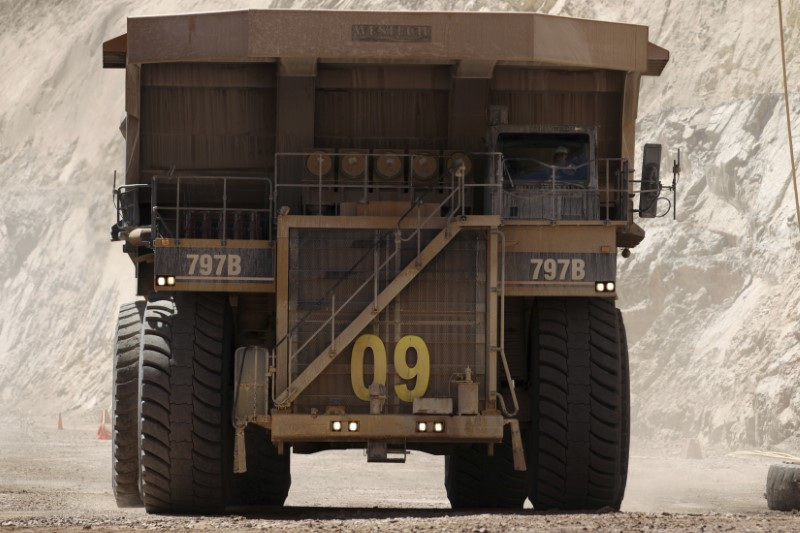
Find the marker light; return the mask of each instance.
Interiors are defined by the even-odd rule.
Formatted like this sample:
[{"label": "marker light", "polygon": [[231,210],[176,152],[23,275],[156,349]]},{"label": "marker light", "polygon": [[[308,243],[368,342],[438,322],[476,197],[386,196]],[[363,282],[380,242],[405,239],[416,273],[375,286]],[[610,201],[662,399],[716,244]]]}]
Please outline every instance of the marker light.
[{"label": "marker light", "polygon": [[359,427],[359,425],[357,421],[350,421],[348,424],[348,431],[353,432],[354,432],[358,431]]},{"label": "marker light", "polygon": [[434,425],[434,432],[436,432],[440,433],[444,431],[444,426],[443,422],[435,422]]},{"label": "marker light", "polygon": [[427,423],[425,422],[418,422],[417,425],[417,431],[420,432],[426,432],[428,428],[427,427]]},{"label": "marker light", "polygon": [[337,420],[338,421],[334,421],[331,423],[331,427],[332,431],[336,432],[340,432],[342,429],[342,422]]},{"label": "marker light", "polygon": [[166,282],[168,286],[174,286],[176,281],[174,276],[167,276]]},{"label": "marker light", "polygon": [[605,287],[606,291],[611,292],[615,291],[615,283],[613,282],[606,282]]},{"label": "marker light", "polygon": [[162,287],[166,285],[166,277],[162,276],[158,276],[156,280],[157,285],[160,287]]},{"label": "marker light", "polygon": [[595,290],[598,292],[604,292],[605,290],[605,283],[601,282],[596,282],[595,286]]}]

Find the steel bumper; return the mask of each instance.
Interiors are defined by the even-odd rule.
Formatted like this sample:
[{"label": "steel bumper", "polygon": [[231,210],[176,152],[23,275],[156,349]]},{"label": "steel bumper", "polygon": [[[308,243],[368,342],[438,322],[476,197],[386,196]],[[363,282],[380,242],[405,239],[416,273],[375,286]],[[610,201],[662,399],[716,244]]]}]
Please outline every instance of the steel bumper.
[{"label": "steel bumper", "polygon": [[[365,442],[371,440],[403,440],[407,442],[502,442],[504,420],[501,415],[454,416],[450,415],[381,415],[359,414],[327,415],[284,414],[276,413],[271,416],[272,440],[276,442]],[[444,429],[440,432],[433,431],[435,422],[441,422]],[[419,431],[418,422],[427,422],[427,431]],[[356,431],[349,430],[350,422],[356,422],[358,426]],[[334,431],[334,422],[341,422],[341,430]]]}]

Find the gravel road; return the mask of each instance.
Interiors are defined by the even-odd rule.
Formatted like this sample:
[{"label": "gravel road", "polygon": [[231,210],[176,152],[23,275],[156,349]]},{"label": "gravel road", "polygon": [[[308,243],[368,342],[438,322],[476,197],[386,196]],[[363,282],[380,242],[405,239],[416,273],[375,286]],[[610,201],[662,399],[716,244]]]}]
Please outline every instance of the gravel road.
[{"label": "gravel road", "polygon": [[110,442],[95,440],[96,423],[65,417],[65,430],[57,431],[55,418],[50,420],[0,417],[0,529],[13,530],[20,528],[53,531],[109,531],[153,529],[189,530],[202,529],[305,531],[312,529],[335,531],[557,531],[800,531],[800,514],[769,512],[763,496],[767,470],[773,460],[757,457],[733,457],[708,451],[706,460],[681,459],[679,445],[654,447],[637,442],[633,444],[628,489],[622,512],[601,514],[562,514],[537,512],[530,508],[514,513],[458,512],[450,510],[443,486],[443,458],[414,452],[403,465],[368,464],[361,451],[331,451],[308,456],[292,456],[293,485],[285,509],[231,509],[231,515],[219,517],[149,516],[140,509],[117,509],[110,490]]}]

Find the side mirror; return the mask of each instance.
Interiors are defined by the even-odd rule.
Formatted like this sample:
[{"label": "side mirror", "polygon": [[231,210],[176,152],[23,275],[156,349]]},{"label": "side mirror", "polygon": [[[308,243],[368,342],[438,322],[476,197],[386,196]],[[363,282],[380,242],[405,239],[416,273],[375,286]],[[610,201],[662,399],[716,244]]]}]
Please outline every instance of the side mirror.
[{"label": "side mirror", "polygon": [[662,147],[660,144],[645,144],[643,154],[643,170],[641,182],[639,202],[639,216],[642,218],[655,218],[657,215],[657,201],[661,191],[660,172],[661,155]]}]

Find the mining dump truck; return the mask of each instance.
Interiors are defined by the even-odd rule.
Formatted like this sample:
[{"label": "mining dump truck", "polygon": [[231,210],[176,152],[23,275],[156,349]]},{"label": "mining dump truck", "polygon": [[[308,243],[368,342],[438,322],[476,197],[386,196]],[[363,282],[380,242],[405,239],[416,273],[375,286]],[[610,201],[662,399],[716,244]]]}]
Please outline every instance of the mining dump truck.
[{"label": "mining dump truck", "polygon": [[634,133],[641,77],[661,74],[669,52],[649,42],[647,27],[524,13],[484,13],[246,10],[128,19],[127,33],[103,44],[103,67],[125,69],[125,118],[121,127],[126,143],[124,182],[115,184],[117,219],[111,233],[134,262],[139,299],[120,310],[114,365],[113,487],[119,506],[143,505],[151,513],[217,513],[232,505],[283,505],[290,488],[290,455],[349,448],[364,449],[367,462],[403,462],[411,449],[445,456],[444,486],[453,508],[520,508],[528,497],[536,509],[618,509],[623,498],[628,468],[630,410],[628,356],[624,325],[616,306],[618,253],[624,256],[645,237],[633,218],[656,216],[660,146],[648,145],[644,155],[647,180],[634,173]]}]

